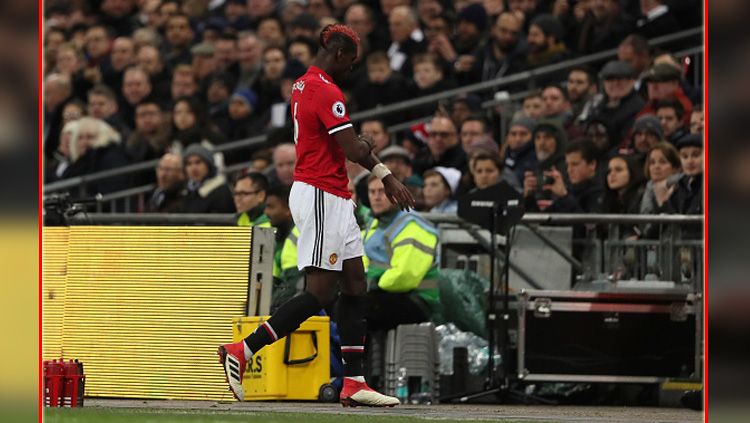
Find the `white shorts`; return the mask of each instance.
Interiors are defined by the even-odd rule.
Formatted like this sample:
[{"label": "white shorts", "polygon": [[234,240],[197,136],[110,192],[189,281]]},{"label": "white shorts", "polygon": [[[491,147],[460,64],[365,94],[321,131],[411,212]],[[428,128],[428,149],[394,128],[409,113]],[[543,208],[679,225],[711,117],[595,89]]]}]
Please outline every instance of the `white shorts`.
[{"label": "white shorts", "polygon": [[363,244],[361,240],[361,233],[354,214],[356,205],[352,200],[339,197],[303,182],[295,181],[292,186],[289,200],[289,204],[293,219],[300,232],[297,244],[298,248],[298,268],[302,270],[307,267],[314,267],[328,270],[341,271],[344,260],[363,256]]}]

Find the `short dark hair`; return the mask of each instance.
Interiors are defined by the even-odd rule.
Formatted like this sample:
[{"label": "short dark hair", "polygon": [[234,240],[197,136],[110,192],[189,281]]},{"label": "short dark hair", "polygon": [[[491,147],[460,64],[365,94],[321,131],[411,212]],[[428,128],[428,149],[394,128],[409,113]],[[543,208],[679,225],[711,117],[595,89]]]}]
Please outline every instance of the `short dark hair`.
[{"label": "short dark hair", "polygon": [[187,22],[191,30],[193,30],[193,28],[190,16],[184,13],[180,12],[171,15],[167,18],[167,22],[172,19],[177,18],[184,18]]},{"label": "short dark hair", "polygon": [[266,198],[273,196],[279,198],[286,207],[289,207],[290,187],[285,186],[280,184],[278,185],[272,186],[266,190]]},{"label": "short dark hair", "polygon": [[499,155],[497,154],[492,154],[486,151],[480,150],[471,156],[471,160],[476,164],[476,162],[481,161],[487,160],[492,161],[500,173],[502,173],[504,164]]},{"label": "short dark hair", "polygon": [[267,177],[263,174],[259,172],[250,172],[246,174],[239,176],[234,182],[235,186],[239,181],[246,179],[250,180],[258,190],[266,192],[269,190],[269,182]]},{"label": "short dark hair", "polygon": [[569,74],[575,71],[581,72],[586,74],[588,81],[590,85],[598,85],[598,79],[597,75],[592,68],[586,65],[579,65],[573,67],[569,70]]},{"label": "short dark hair", "polygon": [[626,45],[631,47],[636,55],[643,56],[647,56],[651,54],[650,47],[646,38],[641,35],[637,34],[631,34],[626,37],[619,45]]},{"label": "short dark hair", "polygon": [[274,45],[268,45],[263,49],[262,56],[265,56],[266,53],[272,50],[277,50],[281,52],[285,59],[288,57],[287,52],[282,46]]},{"label": "short dark hair", "polygon": [[161,100],[156,96],[152,94],[149,94],[139,102],[135,105],[135,109],[142,106],[147,105],[156,105],[162,112],[164,109],[164,104],[162,100]]},{"label": "short dark hair", "polygon": [[89,90],[87,94],[90,96],[93,95],[100,95],[105,97],[109,100],[113,101],[117,101],[117,98],[113,90],[109,86],[102,84],[97,84]]},{"label": "short dark hair", "polygon": [[566,101],[569,101],[567,90],[563,89],[559,84],[549,84],[545,86],[540,94],[541,95],[542,95],[544,91],[551,88],[556,89],[561,92],[562,95]]},{"label": "short dark hair", "polygon": [[579,153],[585,162],[589,163],[597,161],[597,149],[595,145],[592,140],[588,139],[581,139],[570,144],[565,150],[565,155],[575,153]]},{"label": "short dark hair", "polygon": [[[486,133],[490,132],[490,125],[487,119],[482,116],[476,114],[472,114],[467,117],[462,123],[461,121],[461,128],[466,122],[473,121],[477,121],[481,123],[483,128],[483,132]],[[459,127],[459,131],[460,133],[460,129]]]},{"label": "short dark hair", "polygon": [[385,52],[379,50],[369,54],[367,57],[366,62],[367,65],[370,66],[377,64],[384,64],[389,65],[389,61],[388,57]]},{"label": "short dark hair", "polygon": [[307,46],[312,56],[316,55],[318,48],[318,44],[314,40],[304,36],[298,36],[290,40],[287,46],[287,51],[291,45],[296,43],[303,44]]},{"label": "short dark hair", "polygon": [[161,9],[166,5],[172,3],[176,5],[179,11],[180,3],[178,0],[164,0],[159,6],[157,9],[160,13],[161,11]]},{"label": "short dark hair", "polygon": [[674,110],[678,120],[682,119],[685,113],[685,109],[683,105],[679,101],[675,100],[662,100],[657,103],[656,110],[663,108],[671,108]]},{"label": "short dark hair", "polygon": [[115,33],[113,29],[106,25],[102,23],[94,23],[86,28],[86,32],[96,28],[100,28],[104,30],[105,32],[107,37],[111,39],[115,37]]},{"label": "short dark hair", "polygon": [[376,122],[380,124],[384,132],[387,131],[387,126],[384,120],[379,118],[366,118],[361,121],[360,126],[360,130],[364,125],[365,123],[372,122]]},{"label": "short dark hair", "polygon": [[525,102],[527,100],[534,98],[541,98],[541,94],[543,93],[539,90],[535,90],[528,92],[524,97],[522,101],[523,102]]},{"label": "short dark hair", "polygon": [[412,65],[415,66],[418,64],[426,63],[430,63],[434,65],[442,74],[443,70],[440,64],[439,58],[433,53],[421,53],[414,56],[412,60]]}]

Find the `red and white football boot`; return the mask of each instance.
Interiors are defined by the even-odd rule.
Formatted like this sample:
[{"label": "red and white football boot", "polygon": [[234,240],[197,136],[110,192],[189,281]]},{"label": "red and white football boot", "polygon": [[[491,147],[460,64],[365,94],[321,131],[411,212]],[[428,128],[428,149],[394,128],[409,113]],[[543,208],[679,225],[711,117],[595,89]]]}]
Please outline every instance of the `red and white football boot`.
[{"label": "red and white football boot", "polygon": [[217,352],[220,358],[220,362],[223,366],[228,384],[235,398],[242,402],[244,398],[244,389],[242,385],[243,376],[246,368],[247,362],[244,353],[244,340],[240,342],[220,345]]},{"label": "red and white football boot", "polygon": [[360,382],[348,378],[344,378],[343,387],[340,396],[340,402],[345,407],[367,406],[372,407],[392,407],[401,403],[397,398],[379,393],[368,386],[366,382]]}]

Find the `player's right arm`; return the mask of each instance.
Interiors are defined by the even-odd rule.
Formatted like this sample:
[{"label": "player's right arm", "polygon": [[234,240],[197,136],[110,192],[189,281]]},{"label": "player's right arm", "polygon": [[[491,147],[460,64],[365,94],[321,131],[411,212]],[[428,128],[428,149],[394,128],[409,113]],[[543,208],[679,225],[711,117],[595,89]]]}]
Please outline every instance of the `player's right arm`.
[{"label": "player's right arm", "polygon": [[[391,203],[397,205],[402,210],[407,211],[416,207],[416,202],[411,192],[388,170],[386,170],[387,174],[381,178],[384,185],[385,193]],[[380,166],[382,170],[387,169],[374,154],[370,151],[365,159],[356,162],[377,175],[379,173],[374,170],[376,166]],[[359,136],[366,144],[371,145],[363,136]]]},{"label": "player's right arm", "polygon": [[367,159],[371,152],[371,145],[361,137],[357,137],[355,132],[352,126],[334,133],[334,138],[342,148],[347,159],[356,163],[360,163]]}]

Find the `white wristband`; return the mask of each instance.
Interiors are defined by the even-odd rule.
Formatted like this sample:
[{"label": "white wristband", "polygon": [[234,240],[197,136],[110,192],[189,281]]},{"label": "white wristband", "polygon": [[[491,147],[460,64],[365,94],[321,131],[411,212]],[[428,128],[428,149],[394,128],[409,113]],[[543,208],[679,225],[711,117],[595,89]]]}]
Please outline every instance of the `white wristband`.
[{"label": "white wristband", "polygon": [[373,167],[372,172],[377,177],[382,180],[386,176],[391,174],[391,172],[388,168],[388,167],[381,163],[378,163]]}]

